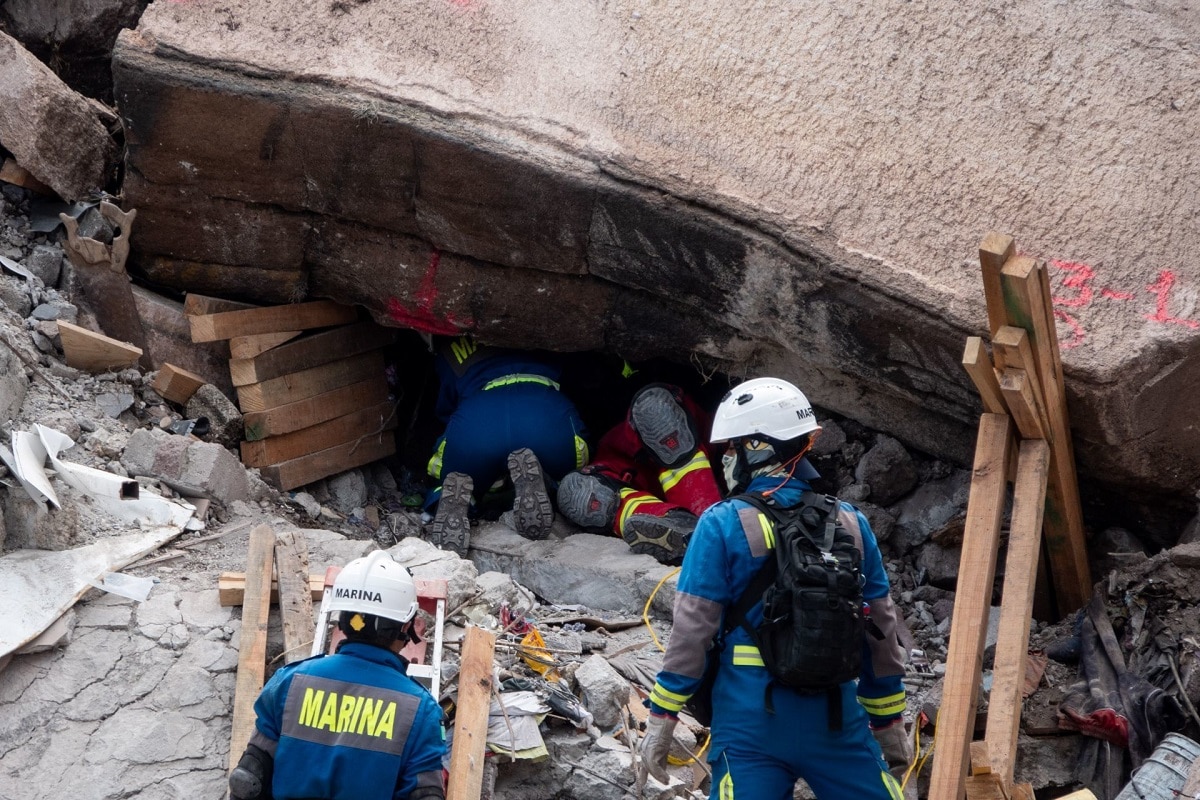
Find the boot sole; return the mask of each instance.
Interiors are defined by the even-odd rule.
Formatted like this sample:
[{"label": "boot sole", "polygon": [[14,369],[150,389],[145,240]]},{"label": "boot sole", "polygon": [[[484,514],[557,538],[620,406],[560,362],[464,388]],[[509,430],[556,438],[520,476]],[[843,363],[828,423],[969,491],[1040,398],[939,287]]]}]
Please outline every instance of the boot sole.
[{"label": "boot sole", "polygon": [[645,390],[634,402],[630,415],[631,423],[644,444],[664,466],[671,467],[695,450],[696,444],[686,413],[668,390],[656,387]]},{"label": "boot sole", "polygon": [[470,531],[469,508],[473,490],[473,482],[469,476],[458,473],[450,473],[442,484],[442,493],[431,529],[430,536],[431,542],[441,549],[450,550],[465,558],[469,549]]},{"label": "boot sole", "polygon": [[550,534],[554,519],[553,507],[547,491],[541,466],[534,453],[529,448],[523,448],[510,454],[508,458],[508,467],[515,491],[515,498],[513,510],[514,524],[518,533],[527,538],[535,540],[546,539]]},{"label": "boot sole", "polygon": [[665,518],[647,517],[639,520],[638,515],[633,515],[625,524],[622,537],[629,544],[631,552],[652,556],[661,563],[669,565],[678,565],[682,560],[691,531],[682,529]]},{"label": "boot sole", "polygon": [[573,472],[564,477],[559,486],[558,495],[558,503],[560,511],[574,522],[584,528],[609,529],[614,520],[618,503],[617,492],[606,486],[596,477],[577,472]]}]

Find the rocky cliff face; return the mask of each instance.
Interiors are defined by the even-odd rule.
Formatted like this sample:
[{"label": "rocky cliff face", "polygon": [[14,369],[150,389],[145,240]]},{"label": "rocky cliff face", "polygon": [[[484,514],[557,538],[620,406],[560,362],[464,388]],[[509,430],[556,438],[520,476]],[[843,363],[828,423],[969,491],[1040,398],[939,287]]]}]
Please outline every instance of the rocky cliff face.
[{"label": "rocky cliff face", "polygon": [[1197,385],[1197,202],[1190,190],[1200,173],[1189,139],[1200,72],[1184,20],[1161,9],[1014,4],[976,8],[946,1],[849,12],[834,2],[784,9],[768,4],[675,3],[643,9],[637,4],[532,3],[503,8],[473,1],[346,5],[278,1],[226,3],[219,15],[193,3],[154,4],[114,51],[116,93],[129,145],[124,199],[143,216],[134,264],[157,282],[270,302],[321,295],[364,305],[381,321],[417,328],[471,331],[491,341],[564,350],[609,349],[637,358],[662,354],[735,375],[770,371],[798,381],[818,403],[894,434],[921,450],[967,462],[979,403],[959,363],[964,337],[986,326],[975,248],[988,229],[1013,234],[1025,253],[1049,260],[1080,467],[1102,481],[1185,496],[1200,482],[1200,405],[1181,403]]}]

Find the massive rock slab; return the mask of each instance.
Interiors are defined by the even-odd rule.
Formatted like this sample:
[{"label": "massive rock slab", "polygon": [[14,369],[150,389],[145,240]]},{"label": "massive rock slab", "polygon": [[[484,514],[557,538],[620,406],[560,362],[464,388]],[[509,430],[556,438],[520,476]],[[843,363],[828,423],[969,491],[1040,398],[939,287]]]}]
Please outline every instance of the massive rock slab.
[{"label": "massive rock slab", "polygon": [[935,454],[968,464],[980,405],[959,364],[965,335],[983,333],[986,323],[976,246],[990,229],[1015,235],[1022,252],[1049,261],[1079,461],[1089,477],[1181,497],[1200,484],[1199,365],[1199,155],[1192,144],[1200,113],[1195,16],[1158,4],[969,3],[889,1],[858,9],[827,0],[804,3],[636,2],[421,0],[406,4],[230,0],[219,11],[195,2],[155,3],[116,45],[113,76],[129,142],[125,198],[146,220],[134,244],[136,265],[156,280],[197,291],[271,301],[323,295],[365,305],[380,321],[439,330],[469,330],[492,342],[572,350],[606,348],[633,358],[662,354],[736,376],[772,372],[797,381],[815,401]]}]

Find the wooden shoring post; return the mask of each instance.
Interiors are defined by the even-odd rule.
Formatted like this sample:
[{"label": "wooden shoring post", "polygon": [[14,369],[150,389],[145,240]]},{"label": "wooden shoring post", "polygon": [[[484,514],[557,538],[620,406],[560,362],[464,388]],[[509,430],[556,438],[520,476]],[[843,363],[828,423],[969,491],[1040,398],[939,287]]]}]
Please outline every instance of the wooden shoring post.
[{"label": "wooden shoring post", "polygon": [[284,649],[283,662],[288,664],[308,657],[315,626],[315,621],[309,575],[309,562],[306,541],[303,533],[299,531],[286,531],[276,535],[275,560]]},{"label": "wooden shoring post", "polygon": [[1015,253],[1015,242],[1013,237],[996,232],[988,232],[979,246],[979,252],[989,324],[989,333],[994,336],[1001,326],[1008,324],[1004,306],[1000,275],[1004,265]]},{"label": "wooden shoring post", "polygon": [[968,337],[962,360],[962,364],[979,392],[985,413],[1007,413],[1007,407],[997,382],[996,372],[980,337]]},{"label": "wooden shoring post", "polygon": [[1006,786],[1012,786],[1020,723],[1029,639],[1029,626],[1033,611],[1049,465],[1049,444],[1043,440],[1029,439],[1020,444],[1012,510],[998,634],[985,737],[993,771],[999,773]]},{"label": "wooden shoring post", "polygon": [[1045,431],[1039,411],[1040,405],[1035,391],[1031,386],[1030,374],[1022,369],[1006,368],[1000,380],[1000,390],[1008,406],[1009,411],[1015,422],[1022,439],[1046,439]]},{"label": "wooden shoring post", "polygon": [[459,685],[449,772],[446,800],[479,800],[481,795],[488,719],[492,695],[492,681],[495,634],[478,627],[469,627],[464,638],[459,678]]},{"label": "wooden shoring post", "polygon": [[1037,428],[1042,432],[1037,436],[1025,436],[1025,438],[1039,438],[1050,439],[1050,431],[1045,399],[1045,392],[1038,376],[1036,361],[1032,351],[1027,332],[1023,329],[1011,326],[1002,326],[993,337],[993,349],[995,353],[996,369],[1001,373],[1010,368],[1022,370],[1026,373],[1026,381],[1038,422]]},{"label": "wooden shoring post", "polygon": [[1048,556],[1059,613],[1066,614],[1085,605],[1090,598],[1092,581],[1086,551],[1086,542],[1056,332],[1042,265],[1030,258],[1013,257],[1001,271],[1001,282],[1009,323],[1026,331],[1035,363],[1037,377],[1044,394],[1050,449],[1050,472],[1045,515],[1045,534]]},{"label": "wooden shoring post", "polygon": [[938,717],[938,746],[935,750],[928,800],[961,800],[965,791],[970,745],[975,725],[976,707],[1001,528],[1006,496],[1008,463],[1012,444],[1012,421],[1008,415],[983,414],[980,419],[954,605],[942,703]]},{"label": "wooden shoring post", "polygon": [[241,625],[228,768],[230,772],[235,768],[255,729],[254,704],[264,684],[266,664],[266,643],[270,602],[275,534],[269,524],[261,524],[252,529],[249,535],[245,590],[243,600]]}]

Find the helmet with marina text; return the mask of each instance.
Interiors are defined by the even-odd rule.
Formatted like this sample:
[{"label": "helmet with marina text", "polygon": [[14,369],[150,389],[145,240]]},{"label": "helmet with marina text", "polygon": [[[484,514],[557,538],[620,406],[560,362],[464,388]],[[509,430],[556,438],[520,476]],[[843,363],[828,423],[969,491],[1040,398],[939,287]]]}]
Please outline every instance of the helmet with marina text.
[{"label": "helmet with marina text", "polygon": [[384,551],[376,551],[368,555],[350,562],[335,578],[328,609],[331,613],[340,612],[351,612],[389,619],[402,624],[411,620],[417,612],[418,604],[415,583],[409,571],[402,565],[396,562]]},{"label": "helmet with marina text", "polygon": [[781,442],[792,440],[820,429],[812,406],[802,392],[794,385],[781,379],[765,377],[749,380],[733,388],[722,400],[714,417],[711,441],[718,442],[748,438],[765,438]]}]

